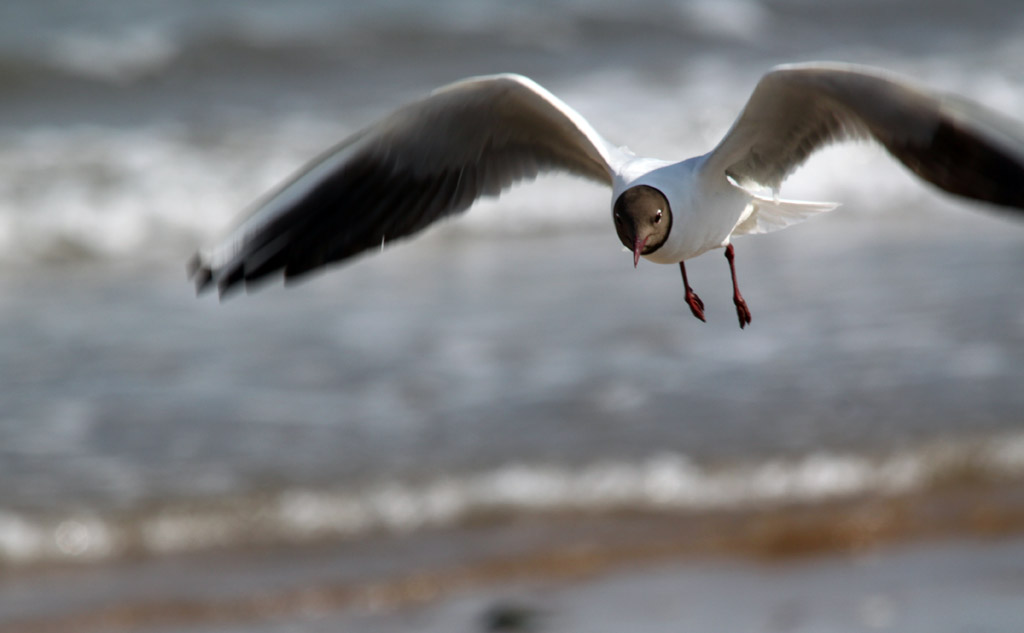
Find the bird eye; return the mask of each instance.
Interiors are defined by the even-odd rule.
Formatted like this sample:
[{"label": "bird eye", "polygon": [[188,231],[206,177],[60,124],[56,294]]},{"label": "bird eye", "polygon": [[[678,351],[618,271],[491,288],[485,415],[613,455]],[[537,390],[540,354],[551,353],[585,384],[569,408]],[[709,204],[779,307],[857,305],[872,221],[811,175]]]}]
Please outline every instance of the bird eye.
[{"label": "bird eye", "polygon": [[654,221],[655,224],[659,223],[662,219],[663,213],[661,209],[658,209],[655,216]]}]

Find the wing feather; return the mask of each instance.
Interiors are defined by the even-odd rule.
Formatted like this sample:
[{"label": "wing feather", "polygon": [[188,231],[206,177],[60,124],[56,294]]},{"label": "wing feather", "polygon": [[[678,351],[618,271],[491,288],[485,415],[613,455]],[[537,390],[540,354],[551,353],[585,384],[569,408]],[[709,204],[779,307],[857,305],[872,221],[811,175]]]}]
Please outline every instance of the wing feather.
[{"label": "wing feather", "polygon": [[497,195],[516,182],[533,178],[543,171],[558,169],[610,185],[616,168],[626,159],[622,152],[603,139],[579,114],[531,80],[517,75],[496,75],[460,81],[402,108],[326,153],[265,199],[215,249],[195,255],[189,268],[198,290],[216,285],[221,294],[281,272],[288,280],[415,233],[442,218],[468,209],[479,197]]},{"label": "wing feather", "polygon": [[740,183],[768,187],[777,191],[783,180],[816,151],[830,143],[860,138],[874,139],[921,178],[953,194],[1024,210],[1024,131],[1018,125],[978,105],[952,97],[936,94],[905,80],[875,69],[835,64],[806,64],[780,67],[763,76],[741,114],[718,146],[706,158],[706,175],[722,181],[730,177]]}]

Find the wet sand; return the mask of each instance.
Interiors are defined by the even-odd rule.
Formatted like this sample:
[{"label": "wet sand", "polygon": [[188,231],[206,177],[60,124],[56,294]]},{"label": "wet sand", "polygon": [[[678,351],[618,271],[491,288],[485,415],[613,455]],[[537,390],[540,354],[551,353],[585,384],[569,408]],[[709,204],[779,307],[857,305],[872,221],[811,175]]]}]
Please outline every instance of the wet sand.
[{"label": "wet sand", "polygon": [[[1024,540],[964,541],[908,545],[856,556],[825,556],[773,565],[748,561],[674,562],[651,569],[628,568],[571,585],[528,583],[502,590],[471,592],[442,603],[385,614],[359,613],[346,617],[306,618],[300,623],[304,631],[433,632],[486,630],[481,625],[495,609],[536,611],[536,630],[569,633],[635,632],[658,633],[741,631],[828,633],[890,630],[904,633],[1017,632],[1024,621]],[[226,631],[288,631],[278,623],[253,627],[222,629]]]},{"label": "wet sand", "polygon": [[[737,630],[827,630],[832,616],[867,629],[902,618],[929,623],[926,605],[962,588],[955,604],[991,626],[978,630],[1005,631],[1015,604],[1024,619],[1024,586],[1024,486],[1019,482],[957,483],[923,494],[701,514],[634,514],[531,517],[421,533],[412,538],[395,535],[339,545],[143,560],[114,565],[43,570],[5,577],[0,584],[0,633],[115,631],[287,631],[298,625],[304,630],[472,630],[470,614],[492,604],[523,603],[550,614],[553,630],[702,630],[670,628],[678,623],[736,623]],[[621,602],[613,628],[588,629],[596,615]],[[648,613],[636,599],[650,600],[656,609]],[[950,570],[939,579],[929,566]]]}]

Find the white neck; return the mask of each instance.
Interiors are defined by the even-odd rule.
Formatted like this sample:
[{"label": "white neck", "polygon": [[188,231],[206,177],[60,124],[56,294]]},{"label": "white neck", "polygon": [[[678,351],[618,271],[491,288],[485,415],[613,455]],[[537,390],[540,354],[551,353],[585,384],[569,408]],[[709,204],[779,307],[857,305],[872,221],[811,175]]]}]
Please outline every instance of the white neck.
[{"label": "white neck", "polygon": [[675,163],[652,159],[638,158],[625,165],[613,188],[613,202],[627,188],[639,185],[646,185],[656,188],[665,195],[671,207],[672,225],[667,241],[657,251],[642,257],[656,263],[673,264],[695,257],[711,249],[727,245],[731,232],[748,206],[749,196],[731,185],[722,176],[720,185],[701,170],[705,162],[702,156]]}]

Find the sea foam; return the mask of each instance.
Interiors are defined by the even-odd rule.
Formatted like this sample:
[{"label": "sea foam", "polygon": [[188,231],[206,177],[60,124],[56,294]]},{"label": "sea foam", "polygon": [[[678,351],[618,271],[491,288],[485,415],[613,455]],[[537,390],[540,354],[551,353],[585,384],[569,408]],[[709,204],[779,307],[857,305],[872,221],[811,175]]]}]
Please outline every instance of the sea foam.
[{"label": "sea foam", "polygon": [[756,462],[704,464],[678,453],[660,453],[638,461],[602,460],[576,466],[514,463],[487,470],[415,480],[385,480],[347,487],[300,488],[215,499],[170,502],[129,512],[109,513],[81,510],[62,516],[31,516],[10,511],[0,514],[0,566],[20,566],[59,562],[92,563],[130,554],[159,555],[263,545],[293,544],[365,537],[379,532],[401,533],[459,525],[475,519],[570,513],[662,512],[701,512],[819,503],[862,495],[894,495],[920,493],[947,483],[1014,480],[1024,477],[1024,435],[1018,433],[973,440],[929,442],[916,448],[882,454],[819,451],[802,456],[774,458]]}]

